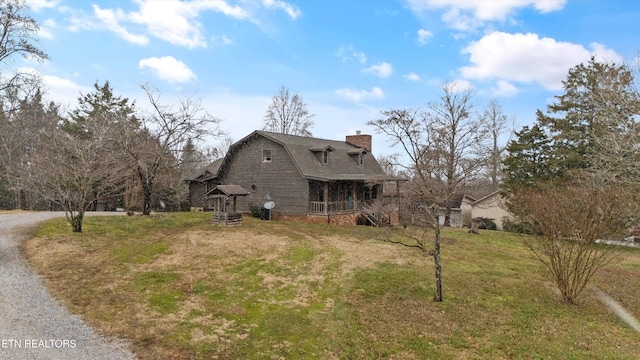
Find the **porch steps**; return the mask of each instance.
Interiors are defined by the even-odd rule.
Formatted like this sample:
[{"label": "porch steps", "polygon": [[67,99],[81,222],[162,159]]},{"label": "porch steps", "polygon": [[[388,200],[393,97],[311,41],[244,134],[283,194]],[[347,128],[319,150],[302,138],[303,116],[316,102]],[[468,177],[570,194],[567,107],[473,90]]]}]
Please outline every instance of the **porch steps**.
[{"label": "porch steps", "polygon": [[377,227],[382,226],[389,226],[389,216],[384,216],[385,213],[382,207],[373,204],[369,205],[370,204],[364,204],[362,209],[362,213],[372,225]]}]

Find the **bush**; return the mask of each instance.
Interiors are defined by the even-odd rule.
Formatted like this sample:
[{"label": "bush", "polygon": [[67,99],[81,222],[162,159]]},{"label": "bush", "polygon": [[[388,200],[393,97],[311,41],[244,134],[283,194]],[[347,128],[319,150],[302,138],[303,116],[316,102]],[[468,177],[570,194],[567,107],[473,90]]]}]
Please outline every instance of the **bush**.
[{"label": "bush", "polygon": [[472,222],[476,225],[473,227],[477,229],[496,230],[497,226],[494,221],[490,218],[477,217],[472,219]]},{"label": "bush", "polygon": [[251,216],[255,218],[261,218],[262,216],[262,209],[260,206],[256,205],[250,204],[249,208],[250,210]]},{"label": "bush", "polygon": [[[502,222],[504,231],[516,233],[533,235],[534,233],[532,225],[521,221],[516,221],[509,218],[505,217]],[[540,235],[539,233],[535,235]]]}]

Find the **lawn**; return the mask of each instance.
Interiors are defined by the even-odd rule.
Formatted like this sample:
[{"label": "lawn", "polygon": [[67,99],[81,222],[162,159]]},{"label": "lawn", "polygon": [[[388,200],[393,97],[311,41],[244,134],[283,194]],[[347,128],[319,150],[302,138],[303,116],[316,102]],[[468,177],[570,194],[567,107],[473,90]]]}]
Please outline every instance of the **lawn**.
[{"label": "lawn", "polygon": [[[442,249],[444,303],[433,303],[434,275],[432,258],[422,256],[417,249],[382,241],[392,236],[389,230],[369,227],[341,227],[293,222],[269,222],[245,217],[245,227],[227,228],[211,225],[207,213],[183,213],[144,217],[86,217],[82,234],[72,234],[64,219],[49,220],[24,247],[31,264],[43,275],[51,292],[84,320],[107,335],[127,339],[139,359],[177,358],[264,359],[573,359],[638,359],[640,336],[605,308],[588,289],[577,306],[565,305],[541,267],[516,235],[486,230],[475,236],[461,229],[445,229]],[[593,284],[619,302],[632,314],[640,319],[640,250],[623,248],[616,261],[597,275]]]}]

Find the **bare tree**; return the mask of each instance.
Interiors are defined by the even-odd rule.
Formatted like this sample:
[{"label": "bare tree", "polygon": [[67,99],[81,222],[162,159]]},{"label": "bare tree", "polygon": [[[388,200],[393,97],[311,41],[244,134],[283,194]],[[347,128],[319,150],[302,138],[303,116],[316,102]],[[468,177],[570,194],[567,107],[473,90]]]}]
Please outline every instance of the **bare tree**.
[{"label": "bare tree", "polygon": [[112,155],[116,149],[111,130],[102,123],[91,123],[89,126],[94,136],[88,137],[81,136],[58,129],[44,135],[43,140],[47,150],[30,154],[28,162],[24,165],[22,178],[26,180],[32,189],[39,192],[42,197],[59,206],[64,210],[73,232],[82,232],[84,214],[97,200],[120,193],[122,188],[122,183],[128,174],[127,165]]},{"label": "bare tree", "polygon": [[484,110],[483,117],[483,123],[484,131],[488,136],[488,144],[486,144],[484,157],[486,158],[486,169],[489,180],[496,190],[500,181],[501,175],[502,163],[509,138],[505,141],[500,139],[511,129],[510,120],[504,112],[501,105],[493,98]]},{"label": "bare tree", "polygon": [[311,129],[314,124],[313,120],[314,114],[310,114],[305,103],[297,92],[291,95],[288,88],[282,85],[276,94],[272,97],[272,102],[267,109],[264,120],[265,124],[264,129],[270,131],[285,134],[304,136],[312,136]]},{"label": "bare tree", "polygon": [[[31,154],[46,150],[41,139],[42,135],[51,132],[56,126],[60,118],[58,105],[51,103],[45,105],[42,100],[42,94],[38,89],[32,97],[21,99],[6,99],[15,105],[12,111],[0,113],[0,147],[2,155],[0,157],[0,178],[10,193],[3,207],[7,208],[34,209],[42,209],[39,199],[21,178],[21,170],[27,162]],[[18,95],[9,90],[9,94]]]},{"label": "bare tree", "polygon": [[163,170],[179,168],[181,158],[180,153],[188,141],[198,142],[208,136],[219,137],[225,135],[219,127],[220,120],[208,114],[202,107],[200,102],[192,99],[183,99],[175,106],[160,103],[160,93],[156,90],[152,90],[146,85],[141,87],[147,96],[153,111],[140,118],[141,130],[134,133],[127,133],[122,136],[124,148],[132,160],[143,191],[143,215],[150,215],[153,191],[156,178]]},{"label": "bare tree", "polygon": [[[472,91],[462,89],[454,83],[447,83],[442,86],[443,94],[438,101],[429,103],[426,111],[409,109],[395,109],[382,111],[383,118],[367,123],[376,128],[376,132],[384,134],[392,141],[393,145],[400,145],[408,159],[408,164],[402,165],[413,178],[409,185],[415,199],[423,204],[423,218],[419,219],[425,229],[419,234],[406,234],[416,240],[416,246],[426,255],[433,256],[435,265],[436,291],[434,301],[443,301],[442,288],[440,246],[441,241],[440,230],[440,215],[450,213],[452,197],[458,193],[479,171],[481,163],[480,159],[475,156],[480,142],[482,129],[480,120],[473,117]],[[434,232],[434,243],[432,248],[428,240],[426,228],[432,228]]]},{"label": "bare tree", "polygon": [[34,89],[34,81],[38,81],[32,74],[21,72],[6,71],[5,69],[9,69],[9,63],[12,58],[16,56],[32,59],[38,61],[43,61],[48,59],[48,55],[35,45],[38,41],[36,37],[39,30],[39,26],[35,20],[27,14],[28,8],[23,0],[4,0],[0,2],[0,93],[4,92],[11,89],[21,91]]}]

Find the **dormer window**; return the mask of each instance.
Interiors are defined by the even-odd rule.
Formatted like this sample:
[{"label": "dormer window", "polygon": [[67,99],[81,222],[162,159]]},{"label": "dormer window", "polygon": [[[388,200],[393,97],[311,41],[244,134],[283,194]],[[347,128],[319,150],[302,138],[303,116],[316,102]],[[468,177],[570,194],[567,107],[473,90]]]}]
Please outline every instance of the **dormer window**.
[{"label": "dormer window", "polygon": [[349,150],[348,153],[354,160],[358,165],[359,166],[364,166],[364,157],[367,151],[362,148],[356,148],[358,149]]},{"label": "dormer window", "polygon": [[262,162],[265,163],[270,163],[272,159],[271,149],[265,149],[263,150],[262,151]]},{"label": "dormer window", "polygon": [[314,146],[309,149],[316,157],[320,162],[320,163],[325,164],[325,165],[329,163],[329,153],[335,150],[333,147],[329,146]]}]

